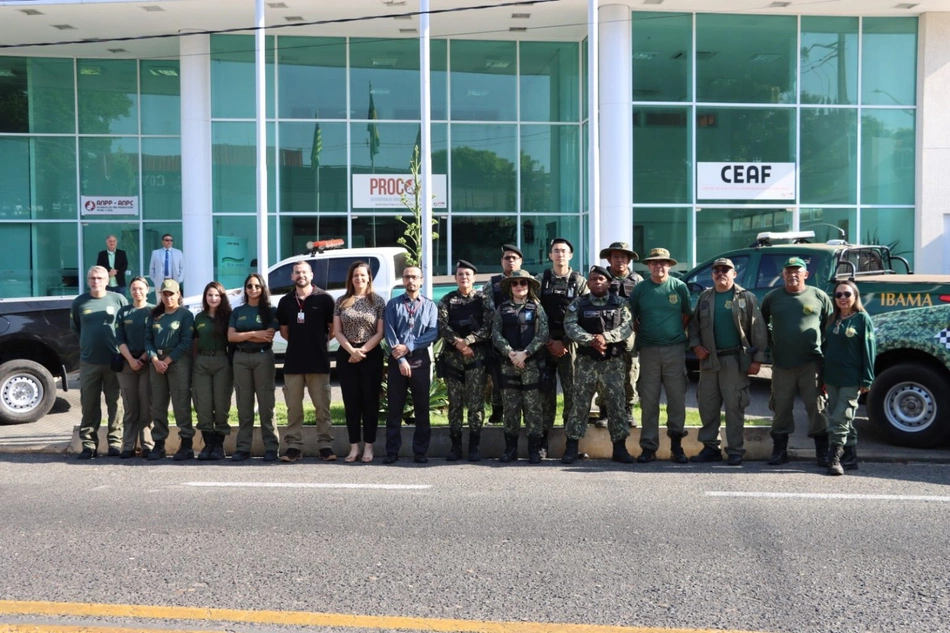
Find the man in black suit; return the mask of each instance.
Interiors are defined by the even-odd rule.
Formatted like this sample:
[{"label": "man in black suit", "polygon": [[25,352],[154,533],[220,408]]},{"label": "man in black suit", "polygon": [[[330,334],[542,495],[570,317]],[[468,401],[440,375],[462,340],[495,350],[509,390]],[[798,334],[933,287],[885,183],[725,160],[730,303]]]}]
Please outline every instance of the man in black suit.
[{"label": "man in black suit", "polygon": [[109,277],[106,290],[124,295],[126,290],[126,285],[125,274],[128,268],[128,262],[125,250],[117,249],[117,238],[113,235],[109,235],[106,239],[107,250],[99,251],[96,264],[108,270]]}]

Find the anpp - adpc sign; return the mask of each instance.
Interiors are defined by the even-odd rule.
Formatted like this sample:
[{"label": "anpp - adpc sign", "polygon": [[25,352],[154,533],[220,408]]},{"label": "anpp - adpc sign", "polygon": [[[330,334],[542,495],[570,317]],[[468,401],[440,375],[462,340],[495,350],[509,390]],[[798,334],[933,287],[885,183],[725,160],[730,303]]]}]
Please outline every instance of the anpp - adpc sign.
[{"label": "anpp - adpc sign", "polygon": [[[413,197],[413,175],[397,175],[389,174],[381,175],[353,174],[352,179],[352,207],[358,209],[406,209],[401,200],[403,195]],[[434,195],[433,202],[433,208],[446,208],[446,176],[433,174],[432,183],[427,195]]]},{"label": "anpp - adpc sign", "polygon": [[738,162],[708,163],[704,162],[697,165],[697,198],[701,200],[764,200],[787,201],[796,199],[796,178],[795,163],[768,163],[758,162],[744,163]]}]

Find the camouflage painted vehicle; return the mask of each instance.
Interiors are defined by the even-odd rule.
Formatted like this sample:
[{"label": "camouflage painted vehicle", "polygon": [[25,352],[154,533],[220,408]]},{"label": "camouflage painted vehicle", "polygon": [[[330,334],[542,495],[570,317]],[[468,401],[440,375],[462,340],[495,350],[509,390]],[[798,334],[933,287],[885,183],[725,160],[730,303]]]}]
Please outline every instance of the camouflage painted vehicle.
[{"label": "camouflage painted vehicle", "polygon": [[950,305],[939,305],[932,307],[895,311],[874,317],[877,351],[875,366],[875,379],[867,400],[867,409],[870,420],[883,431],[891,442],[898,445],[921,448],[938,446],[950,439]]}]

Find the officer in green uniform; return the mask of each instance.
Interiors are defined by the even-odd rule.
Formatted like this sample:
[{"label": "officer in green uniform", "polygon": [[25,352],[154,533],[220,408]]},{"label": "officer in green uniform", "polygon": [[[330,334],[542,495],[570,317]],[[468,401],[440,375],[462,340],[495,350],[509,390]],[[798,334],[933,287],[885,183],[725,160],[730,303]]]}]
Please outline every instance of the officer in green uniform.
[{"label": "officer in green uniform", "polygon": [[165,443],[169,433],[168,408],[170,399],[179,432],[180,447],[173,457],[177,462],[194,458],[193,445],[194,428],[192,422],[191,393],[191,357],[193,337],[194,315],[182,306],[179,282],[172,279],[165,279],[158,290],[162,301],[152,312],[146,324],[145,350],[150,360],[151,409],[154,427],[152,433],[155,444],[147,459],[155,461],[166,457]]},{"label": "officer in green uniform", "polygon": [[[505,244],[501,246],[502,254],[501,262],[502,268],[502,273],[493,275],[488,282],[482,289],[483,295],[491,300],[490,306],[493,313],[507,298],[501,284],[502,280],[511,275],[513,271],[520,270],[523,260],[523,254],[517,246],[512,244]],[[489,367],[492,384],[491,398],[492,410],[489,420],[489,424],[501,424],[503,416],[503,404],[499,387],[500,377],[499,370],[505,359],[501,358],[493,347],[490,351]]]},{"label": "officer in green uniform", "polygon": [[637,459],[641,464],[655,460],[659,439],[659,421],[660,389],[664,389],[667,400],[667,433],[671,442],[671,460],[677,463],[688,463],[680,441],[685,435],[685,399],[687,384],[685,361],[686,327],[691,315],[689,292],[685,283],[669,275],[670,268],[677,263],[665,248],[654,248],[645,260],[651,271],[650,277],[636,285],[630,299],[631,312],[637,328],[636,342],[640,357],[640,373],[638,384],[642,415],[641,454]]},{"label": "officer in green uniform", "polygon": [[728,464],[735,466],[741,465],[744,452],[744,422],[745,410],[749,403],[750,375],[758,374],[762,362],[766,361],[767,332],[755,295],[735,283],[736,272],[733,262],[726,257],[714,261],[712,268],[714,287],[704,290],[700,295],[689,325],[689,343],[700,363],[700,376],[697,394],[699,412],[702,422],[699,439],[704,446],[700,453],[691,458],[691,462],[718,462],[722,460],[719,437],[721,408],[725,406]]},{"label": "officer in green uniform", "polygon": [[146,323],[150,313],[156,306],[146,303],[150,285],[144,277],[137,276],[127,285],[133,302],[123,307],[118,313],[116,334],[119,351],[124,360],[122,369],[117,375],[121,391],[125,413],[123,420],[123,444],[120,459],[134,458],[136,442],[141,442],[141,456],[147,458],[154,445],[151,434],[151,396],[149,360],[145,350]]},{"label": "officer in green uniform", "polygon": [[548,341],[548,321],[536,294],[540,287],[539,282],[526,271],[517,270],[501,281],[503,291],[509,298],[498,307],[493,317],[492,336],[493,344],[502,356],[501,377],[505,430],[505,450],[499,461],[508,462],[517,460],[518,440],[521,418],[523,413],[528,434],[529,463],[541,462],[540,448],[543,428],[541,415],[540,372],[537,354]]},{"label": "officer in green uniform", "polygon": [[123,434],[118,404],[120,392],[119,382],[111,366],[111,362],[117,353],[116,330],[117,316],[127,302],[124,296],[105,290],[109,279],[108,270],[100,266],[94,266],[88,270],[87,279],[89,291],[80,295],[72,302],[70,310],[70,327],[80,338],[80,393],[82,416],[79,434],[83,447],[78,459],[91,459],[97,456],[98,432],[101,422],[101,395],[105,395],[107,408],[109,456],[120,456]]},{"label": "officer in green uniform", "polygon": [[563,423],[566,428],[573,406],[573,401],[576,345],[565,336],[564,321],[566,310],[576,298],[588,292],[585,278],[578,271],[573,271],[569,265],[573,255],[573,246],[567,239],[558,237],[552,240],[549,255],[553,265],[544,271],[541,278],[540,300],[548,319],[550,339],[541,353],[543,371],[541,384],[543,428],[541,453],[545,458],[548,450],[548,438],[555,421],[557,394],[557,379],[560,378],[564,400]]},{"label": "officer in green uniform", "polygon": [[480,438],[483,422],[486,369],[485,363],[489,350],[491,334],[492,314],[490,300],[474,288],[474,279],[478,269],[468,261],[459,260],[456,265],[455,277],[458,289],[447,294],[438,304],[438,321],[439,333],[444,341],[437,367],[445,380],[447,389],[451,447],[447,461],[461,460],[464,407],[468,408],[469,433],[468,460],[480,461]]},{"label": "officer in green uniform", "polygon": [[808,273],[806,262],[797,256],[786,261],[783,270],[784,287],[771,290],[763,300],[761,308],[763,317],[769,328],[772,359],[772,388],[770,406],[773,412],[772,428],[773,452],[768,464],[779,465],[789,461],[787,450],[789,437],[795,426],[793,412],[795,396],[799,395],[803,400],[809,420],[808,435],[814,439],[818,466],[827,467],[828,447],[827,421],[819,406],[824,325],[833,312],[832,302],[824,291],[806,284]]},{"label": "officer in green uniform", "polygon": [[233,373],[227,347],[227,331],[232,310],[224,286],[213,280],[205,286],[202,298],[203,310],[195,318],[195,356],[193,376],[193,397],[197,419],[197,429],[201,432],[204,442],[204,447],[197,457],[201,460],[221,460],[225,458],[224,441],[232,430],[228,422],[233,392]]},{"label": "officer in green uniform", "polygon": [[575,373],[575,392],[574,405],[566,432],[567,442],[562,462],[569,464],[577,460],[579,440],[585,435],[590,400],[596,390],[607,403],[609,413],[608,426],[613,446],[612,460],[622,463],[632,463],[632,458],[626,448],[626,440],[629,435],[629,425],[619,412],[623,411],[624,385],[626,375],[623,356],[626,342],[632,330],[632,318],[626,301],[608,291],[612,277],[604,267],[593,266],[588,275],[589,294],[576,298],[567,310],[564,325],[568,337],[578,345]]}]

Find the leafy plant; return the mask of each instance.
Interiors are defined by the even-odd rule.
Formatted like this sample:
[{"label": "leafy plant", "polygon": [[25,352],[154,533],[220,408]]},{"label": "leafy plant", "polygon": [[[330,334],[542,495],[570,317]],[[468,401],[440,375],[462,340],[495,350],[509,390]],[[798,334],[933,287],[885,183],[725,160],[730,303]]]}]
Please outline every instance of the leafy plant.
[{"label": "leafy plant", "polygon": [[[410,171],[412,176],[413,184],[411,193],[402,193],[401,202],[413,215],[408,221],[401,216],[395,218],[406,226],[402,235],[396,242],[407,249],[408,253],[406,263],[410,266],[421,266],[426,245],[422,243],[422,201],[423,189],[420,177],[419,146],[416,144],[410,164]],[[431,239],[436,240],[440,236],[434,231]],[[433,217],[431,221],[433,225],[437,225],[437,220]]]}]

